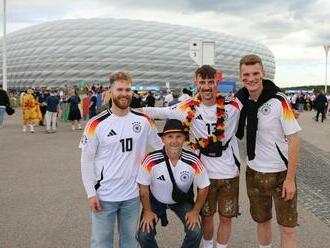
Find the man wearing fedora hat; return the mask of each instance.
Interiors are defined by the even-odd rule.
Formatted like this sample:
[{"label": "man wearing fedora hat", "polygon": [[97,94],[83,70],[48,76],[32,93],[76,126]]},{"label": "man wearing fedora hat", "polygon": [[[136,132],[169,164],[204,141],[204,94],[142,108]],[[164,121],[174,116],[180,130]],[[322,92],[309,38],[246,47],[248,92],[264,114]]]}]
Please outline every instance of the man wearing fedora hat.
[{"label": "man wearing fedora hat", "polygon": [[183,122],[185,130],[190,133],[193,139],[190,143],[205,166],[211,183],[207,198],[201,212],[203,217],[202,220],[204,244],[204,248],[208,248],[213,247],[213,237],[214,231],[213,216],[218,211],[220,220],[217,234],[217,248],[226,248],[231,234],[232,217],[236,217],[238,213],[239,183],[239,168],[240,164],[239,159],[238,144],[235,136],[240,112],[240,106],[234,101],[225,101],[224,97],[218,92],[217,87],[220,81],[216,79],[216,70],[212,67],[208,65],[204,65],[196,70],[194,80],[198,93],[194,97],[172,107],[162,108],[144,108],[141,110],[152,118],[164,119],[169,118],[174,118]]},{"label": "man wearing fedora hat", "polygon": [[[156,235],[156,224],[160,218],[163,226],[167,225],[166,209],[170,209],[176,213],[184,225],[184,229],[186,234],[183,242],[182,247],[187,248],[198,248],[202,237],[202,233],[200,223],[199,213],[205,201],[210,183],[205,169],[202,163],[196,155],[182,148],[186,137],[183,125],[179,120],[173,119],[169,119],[165,124],[163,132],[159,133],[164,144],[163,149],[149,153],[142,162],[137,179],[140,186],[140,198],[143,206],[143,210],[138,235],[138,240],[142,248],[157,248]],[[193,195],[193,182],[198,188],[196,201],[194,204]]]}]

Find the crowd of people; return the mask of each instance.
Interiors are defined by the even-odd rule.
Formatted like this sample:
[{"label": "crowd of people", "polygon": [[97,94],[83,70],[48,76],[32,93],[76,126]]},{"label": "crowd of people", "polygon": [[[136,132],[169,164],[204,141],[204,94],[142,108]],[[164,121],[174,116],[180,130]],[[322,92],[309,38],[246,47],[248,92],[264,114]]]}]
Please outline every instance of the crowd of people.
[{"label": "crowd of people", "polygon": [[[131,90],[132,79],[129,74],[122,72],[113,73],[110,78],[110,94],[112,106],[90,119],[87,124],[80,142],[82,179],[91,210],[91,247],[113,247],[113,234],[117,218],[120,248],[136,247],[138,242],[141,247],[158,247],[156,239],[156,227],[159,222],[164,226],[168,225],[167,210],[173,211],[183,224],[185,235],[181,247],[199,248],[202,238],[204,248],[213,247],[213,236],[216,232],[216,248],[226,248],[230,240],[233,217],[239,216],[239,197],[240,159],[237,138],[246,137],[247,159],[246,179],[251,217],[257,224],[257,238],[260,248],[270,248],[272,241],[271,221],[272,217],[272,203],[274,202],[277,222],[280,230],[282,248],[297,248],[296,232],[297,216],[296,170],[298,157],[298,133],[300,129],[295,114],[287,98],[272,81],[266,80],[261,59],[255,55],[246,55],[240,61],[240,77],[244,86],[232,99],[225,99],[217,90],[216,71],[213,67],[205,65],[197,69],[194,77],[197,93],[174,105],[169,104],[175,97],[166,96],[164,100],[169,107],[159,107],[149,106],[135,109],[129,108],[137,94]],[[162,132],[158,133],[151,118],[167,119]],[[216,212],[220,219],[219,227],[214,227],[214,216]],[[148,144],[153,148],[152,152],[145,155]],[[193,185],[197,186],[197,197],[194,197]],[[142,214],[138,215],[141,202]]]}]

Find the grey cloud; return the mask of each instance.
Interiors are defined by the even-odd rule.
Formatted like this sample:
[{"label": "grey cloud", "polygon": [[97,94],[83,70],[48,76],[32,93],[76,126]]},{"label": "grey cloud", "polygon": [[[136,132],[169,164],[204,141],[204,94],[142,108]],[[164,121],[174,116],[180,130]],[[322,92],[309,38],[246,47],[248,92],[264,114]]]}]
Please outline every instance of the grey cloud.
[{"label": "grey cloud", "polygon": [[261,21],[255,23],[254,26],[258,32],[262,32],[266,33],[269,38],[280,38],[283,36],[296,30],[296,25],[289,20],[280,20],[276,18],[268,18],[265,20],[259,20]]}]

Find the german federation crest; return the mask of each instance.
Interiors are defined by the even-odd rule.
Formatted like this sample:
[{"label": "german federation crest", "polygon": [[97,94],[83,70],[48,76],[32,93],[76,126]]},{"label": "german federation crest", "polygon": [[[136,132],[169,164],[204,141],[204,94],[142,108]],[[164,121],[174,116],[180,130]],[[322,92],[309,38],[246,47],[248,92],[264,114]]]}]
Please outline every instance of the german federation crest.
[{"label": "german federation crest", "polygon": [[267,115],[271,113],[271,109],[270,105],[266,104],[264,104],[261,108],[260,110],[263,115]]},{"label": "german federation crest", "polygon": [[187,182],[189,180],[190,176],[188,171],[184,171],[180,172],[181,176],[180,174],[180,180],[183,182]]},{"label": "german federation crest", "polygon": [[134,132],[136,133],[140,133],[142,129],[141,123],[139,122],[136,122],[132,123],[133,127],[132,127]]}]

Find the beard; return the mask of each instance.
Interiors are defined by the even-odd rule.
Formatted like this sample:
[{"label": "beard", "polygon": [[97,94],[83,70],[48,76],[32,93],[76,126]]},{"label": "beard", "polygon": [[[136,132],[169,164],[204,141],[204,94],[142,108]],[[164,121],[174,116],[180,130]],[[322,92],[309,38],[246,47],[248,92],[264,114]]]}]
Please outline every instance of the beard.
[{"label": "beard", "polygon": [[[113,98],[112,101],[114,105],[115,105],[119,108],[123,110],[128,108],[130,105],[132,98],[130,97],[115,97],[117,98]],[[127,99],[126,103],[121,102],[120,100],[124,98],[125,99]]]}]

